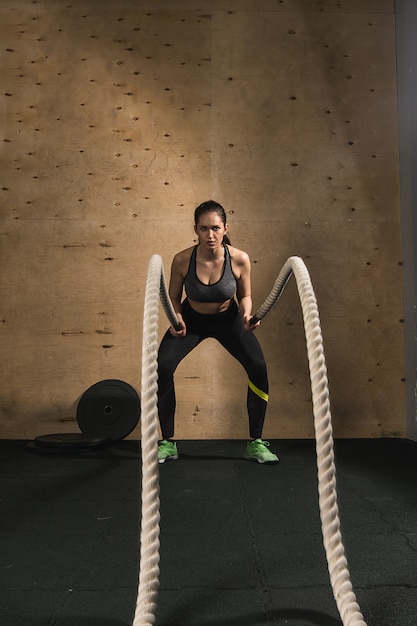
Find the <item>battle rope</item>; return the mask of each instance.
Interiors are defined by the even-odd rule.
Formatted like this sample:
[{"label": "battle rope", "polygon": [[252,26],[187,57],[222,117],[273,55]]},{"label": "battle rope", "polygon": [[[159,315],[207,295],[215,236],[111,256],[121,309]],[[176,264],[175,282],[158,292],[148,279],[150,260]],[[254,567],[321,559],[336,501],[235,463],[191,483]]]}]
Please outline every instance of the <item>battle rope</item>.
[{"label": "battle rope", "polygon": [[332,427],[327,376],[322,337],[317,303],[309,273],[302,259],[294,256],[289,258],[282,268],[269,295],[255,314],[253,320],[255,322],[265,317],[277,301],[293,273],[295,277],[302,309],[308,356],[312,394],[317,456],[319,501],[323,540],[334,597],[344,626],[366,626],[355,596],[352,587],[340,529],[340,521],[338,511],[336,484],[336,472],[334,460]]},{"label": "battle rope", "polygon": [[133,626],[148,626],[154,624],[159,583],[159,525],[160,519],[159,504],[159,477],[157,451],[158,447],[157,390],[157,364],[159,297],[163,290],[167,297],[165,286],[161,291],[161,285],[165,282],[161,256],[153,255],[149,261],[144,307],[142,348],[141,405],[142,491],[142,512],[139,580],[137,602]]},{"label": "battle rope", "polygon": [[[254,316],[254,323],[266,316],[280,296],[291,275],[295,276],[302,308],[310,373],[316,441],[319,501],[323,540],[334,597],[344,626],[366,626],[351,585],[349,572],[340,530],[340,521],[338,512],[331,417],[327,376],[317,303],[307,268],[299,257],[290,257],[284,265],[271,292]],[[136,610],[132,626],[150,626],[154,623],[159,580],[159,495],[157,445],[158,438],[157,419],[157,380],[158,302],[159,296],[170,323],[178,327],[178,321],[168,296],[161,257],[153,254],[149,263],[144,310],[142,352],[142,516],[139,582]]]}]

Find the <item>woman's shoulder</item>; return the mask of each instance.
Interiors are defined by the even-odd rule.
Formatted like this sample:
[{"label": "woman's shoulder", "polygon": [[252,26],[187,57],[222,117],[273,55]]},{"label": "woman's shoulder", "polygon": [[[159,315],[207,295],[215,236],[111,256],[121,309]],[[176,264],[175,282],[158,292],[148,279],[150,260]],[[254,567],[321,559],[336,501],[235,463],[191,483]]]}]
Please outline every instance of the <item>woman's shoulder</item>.
[{"label": "woman's shoulder", "polygon": [[172,263],[173,268],[178,268],[182,273],[187,272],[193,250],[194,250],[195,246],[192,246],[179,252],[174,255]]},{"label": "woman's shoulder", "polygon": [[174,255],[174,260],[178,260],[180,261],[186,259],[190,259],[192,253],[195,248],[195,245],[180,251]]},{"label": "woman's shoulder", "polygon": [[244,251],[234,247],[235,246],[228,245],[228,249],[230,254],[230,256],[234,263],[238,264],[239,265],[246,265],[250,263],[249,255]]}]

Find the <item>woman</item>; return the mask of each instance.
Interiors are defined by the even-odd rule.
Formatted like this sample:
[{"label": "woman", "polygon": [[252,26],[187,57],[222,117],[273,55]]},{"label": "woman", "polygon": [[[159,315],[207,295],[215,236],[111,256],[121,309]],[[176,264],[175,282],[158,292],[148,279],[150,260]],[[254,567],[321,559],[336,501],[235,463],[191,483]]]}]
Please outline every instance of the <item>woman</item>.
[{"label": "woman", "polygon": [[[269,443],[261,439],[268,398],[268,381],[266,363],[259,343],[253,332],[260,322],[251,325],[251,311],[252,305],[250,271],[250,260],[246,253],[230,245],[225,211],[220,204],[210,200],[196,207],[194,229],[198,239],[198,245],[186,249],[175,255],[172,263],[169,294],[180,325],[179,331],[171,326],[161,341],[158,357],[158,407],[162,438],[158,450],[159,462],[178,459],[177,445],[172,439],[174,435],[175,398],[174,373],[181,360],[204,339],[212,337],[219,341],[224,348],[242,364],[249,376],[248,385],[247,406],[251,441],[247,444],[244,458],[262,463],[278,463],[278,457],[269,450]],[[183,288],[187,297],[182,302]]]}]

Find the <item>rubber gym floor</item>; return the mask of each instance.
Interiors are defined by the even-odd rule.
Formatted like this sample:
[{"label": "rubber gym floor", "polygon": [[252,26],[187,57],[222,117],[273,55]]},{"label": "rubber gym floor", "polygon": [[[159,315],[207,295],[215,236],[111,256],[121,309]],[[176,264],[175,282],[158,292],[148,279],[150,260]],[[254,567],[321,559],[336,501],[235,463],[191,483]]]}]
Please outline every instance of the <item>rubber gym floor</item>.
[{"label": "rubber gym floor", "polygon": [[[271,447],[281,458],[279,465],[265,466],[243,460],[244,441],[179,441],[180,460],[160,466],[161,519],[160,582],[155,623],[159,626],[260,626],[267,624],[298,626],[342,626],[332,593],[322,541],[318,502],[315,442],[310,440],[273,440]],[[30,449],[25,441],[0,441],[1,535],[0,623],[4,626],[130,626],[133,622],[137,590],[140,512],[141,459],[139,441],[125,440],[92,450],[41,454]],[[417,622],[417,443],[395,439],[335,440],[338,499],[343,541],[355,595],[368,626],[414,626]]]}]

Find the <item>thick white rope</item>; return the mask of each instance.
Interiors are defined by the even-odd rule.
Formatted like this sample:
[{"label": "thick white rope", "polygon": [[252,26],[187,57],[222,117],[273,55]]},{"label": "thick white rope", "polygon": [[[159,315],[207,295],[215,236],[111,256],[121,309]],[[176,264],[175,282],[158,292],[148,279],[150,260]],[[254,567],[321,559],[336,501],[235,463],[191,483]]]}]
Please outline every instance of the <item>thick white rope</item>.
[{"label": "thick white rope", "polygon": [[160,519],[159,504],[159,474],[157,453],[158,448],[157,384],[158,321],[160,288],[161,283],[164,279],[161,256],[153,255],[149,262],[145,296],[142,345],[141,416],[142,479],[142,513],[139,580],[137,602],[133,626],[151,626],[155,621],[156,604],[159,585],[159,525]]},{"label": "thick white rope", "polygon": [[284,265],[271,292],[254,317],[254,321],[262,319],[271,309],[280,296],[293,272],[295,277],[302,308],[310,374],[316,442],[319,501],[323,540],[334,597],[344,626],[366,626],[354,593],[352,587],[340,529],[340,522],[338,510],[336,484],[336,472],[334,460],[332,426],[327,375],[318,308],[309,273],[302,259],[298,257],[290,257]]},{"label": "thick white rope", "polygon": [[[323,539],[333,593],[344,626],[366,626],[351,585],[350,576],[341,535],[337,501],[332,429],[327,374],[317,303],[307,268],[299,257],[290,257],[284,265],[271,292],[254,317],[254,322],[266,316],[280,296],[290,277],[294,272],[302,308],[310,373],[316,441],[319,500]],[[142,518],[139,584],[136,609],[133,626],[152,626],[155,621],[156,601],[159,583],[159,493],[157,447],[158,438],[157,421],[157,366],[158,302],[159,296],[171,324],[178,327],[178,322],[167,292],[161,256],[153,255],[150,260],[145,298],[142,349]]]}]

